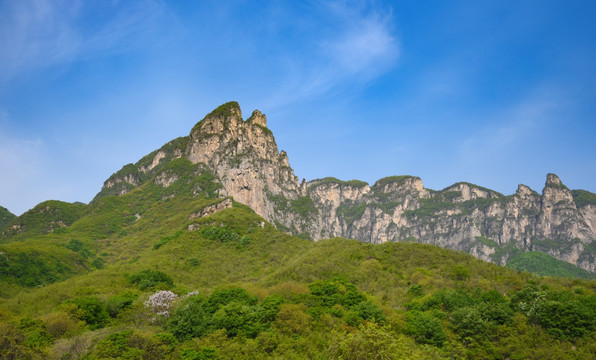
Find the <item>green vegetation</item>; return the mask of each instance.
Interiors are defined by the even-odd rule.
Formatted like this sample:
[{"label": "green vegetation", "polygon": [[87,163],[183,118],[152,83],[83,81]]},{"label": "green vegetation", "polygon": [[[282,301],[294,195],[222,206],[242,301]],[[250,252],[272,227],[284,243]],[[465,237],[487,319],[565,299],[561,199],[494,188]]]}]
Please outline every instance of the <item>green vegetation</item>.
[{"label": "green vegetation", "polygon": [[343,203],[337,208],[336,212],[338,216],[344,219],[348,226],[352,224],[355,220],[361,217],[365,210],[367,205],[364,203],[355,203],[348,200]]},{"label": "green vegetation", "polygon": [[5,243],[11,241],[15,241],[37,235],[45,234],[69,226],[81,217],[87,205],[76,203],[68,203],[60,201],[50,200],[41,203],[17,218],[13,219],[8,227],[1,233],[0,242]]},{"label": "green vegetation", "polygon": [[302,217],[304,218],[308,218],[312,217],[318,213],[318,211],[315,206],[313,200],[308,196],[303,196],[291,201],[290,205],[292,210]]},{"label": "green vegetation", "polygon": [[12,214],[9,210],[1,206],[0,207],[0,235],[5,228],[15,217],[16,219],[16,215]]},{"label": "green vegetation", "polygon": [[171,277],[164,273],[158,270],[143,270],[133,274],[127,274],[126,277],[130,283],[138,286],[140,290],[152,289],[157,287],[161,289],[162,288],[170,288],[174,285]]},{"label": "green vegetation", "polygon": [[531,251],[527,252],[521,253],[508,261],[506,266],[521,271],[525,271],[537,274],[537,275],[559,277],[567,277],[596,280],[596,275],[566,262],[557,259],[543,252]]},{"label": "green vegetation", "polygon": [[361,187],[368,186],[368,183],[365,182],[360,180],[352,180],[346,181],[340,180],[334,177],[327,177],[322,179],[316,180],[312,180],[318,183],[315,185],[326,184],[332,184],[345,185],[355,187]]},{"label": "green vegetation", "polygon": [[575,202],[577,207],[579,208],[583,207],[587,205],[596,205],[596,194],[588,191],[582,190],[572,190],[571,193]]},{"label": "green vegetation", "polygon": [[499,244],[495,241],[482,236],[476,236],[475,239],[480,243],[489,247],[496,249],[500,248]]},{"label": "green vegetation", "polygon": [[403,175],[399,176],[391,176],[387,177],[377,180],[373,186],[375,189],[382,188],[391,183],[396,183],[398,186],[402,184],[408,179],[414,179],[418,178],[413,176],[407,175]]},{"label": "green vegetation", "polygon": [[235,110],[241,109],[240,108],[239,104],[235,101],[231,101],[217,107],[217,108],[207,115],[206,117],[227,117],[235,114]]},{"label": "green vegetation", "polygon": [[[7,248],[2,248],[0,252],[0,280],[15,283],[22,286],[33,287],[52,283],[66,278],[74,272],[72,268],[57,259],[61,257],[54,255],[54,256],[34,250],[30,251],[14,252],[10,250],[3,251]],[[75,262],[82,260],[75,258]],[[60,255],[65,256],[64,252]]]},{"label": "green vegetation", "polygon": [[236,232],[230,228],[225,226],[210,226],[201,228],[200,234],[204,237],[211,240],[216,240],[222,243],[229,243],[234,245],[238,248],[250,244],[250,238],[246,235],[242,235]]},{"label": "green vegetation", "polygon": [[[457,205],[451,202],[446,201],[442,196],[438,196],[428,199],[420,199],[421,206],[417,209],[413,210],[408,210],[404,211],[404,216],[412,218],[430,218],[435,216],[439,212],[457,208]],[[455,192],[451,192],[452,195]]]}]

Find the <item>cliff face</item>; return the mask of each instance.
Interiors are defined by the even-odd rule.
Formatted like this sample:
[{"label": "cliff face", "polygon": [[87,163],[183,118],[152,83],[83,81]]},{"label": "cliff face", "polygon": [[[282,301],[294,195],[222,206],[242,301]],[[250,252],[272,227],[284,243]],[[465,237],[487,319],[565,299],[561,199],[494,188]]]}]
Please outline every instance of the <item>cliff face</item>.
[{"label": "cliff face", "polygon": [[243,120],[240,108],[236,102],[221,105],[195,125],[189,136],[176,139],[145,157],[135,164],[129,164],[109,178],[96,198],[108,195],[121,195],[150,180],[165,186],[172,180],[159,171],[174,159],[185,157],[194,164],[204,164],[216,177],[221,186],[217,195],[221,197],[231,196],[238,202],[248,205],[257,213],[283,230],[311,238],[315,240],[337,236],[375,243],[390,241],[418,241],[467,252],[484,260],[505,264],[510,257],[521,251],[541,251],[596,273],[596,194],[582,191],[572,193],[555,174],[548,174],[546,183],[541,195],[524,185],[519,185],[515,194],[508,196],[468,183],[458,183],[439,191],[424,188],[422,179],[411,176],[395,176],[378,180],[373,186],[358,180],[346,181],[329,178],[300,183],[291,167],[285,151],[279,151],[264,114],[255,110],[247,120]]},{"label": "cliff face", "polygon": [[214,170],[223,186],[222,196],[231,196],[237,201],[249,206],[258,214],[269,220],[274,219],[276,210],[270,197],[281,196],[293,200],[305,194],[305,187],[301,186],[291,167],[285,151],[279,152],[272,133],[266,126],[266,116],[255,110],[249,119],[243,121],[240,109],[236,103],[222,105],[193,128],[185,153],[186,157],[193,163],[204,163]]},{"label": "cliff face", "polygon": [[353,186],[346,182],[316,181],[308,183],[308,191],[321,215],[317,228],[313,229],[313,238],[338,236],[349,237],[368,242],[402,241],[409,240],[433,244],[443,247],[467,252],[484,260],[503,264],[518,251],[541,251],[596,273],[596,257],[592,248],[596,240],[596,236],[590,224],[594,224],[595,205],[587,205],[578,211],[571,193],[555,174],[549,174],[542,195],[523,185],[519,186],[515,195],[507,196],[469,183],[458,183],[440,191],[424,189],[421,179],[413,177],[393,177],[379,180],[372,188],[367,185]]}]

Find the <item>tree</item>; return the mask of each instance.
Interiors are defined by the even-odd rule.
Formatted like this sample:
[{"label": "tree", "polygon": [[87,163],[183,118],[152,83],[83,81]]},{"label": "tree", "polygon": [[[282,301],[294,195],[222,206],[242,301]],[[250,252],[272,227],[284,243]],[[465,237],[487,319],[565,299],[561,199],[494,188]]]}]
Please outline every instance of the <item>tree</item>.
[{"label": "tree", "polygon": [[447,339],[442,326],[441,320],[435,317],[430,314],[418,311],[410,311],[406,313],[406,333],[412,336],[418,343],[429,344],[439,347],[441,347]]},{"label": "tree", "polygon": [[179,341],[184,341],[189,340],[195,337],[199,337],[208,332],[210,318],[204,309],[205,299],[200,296],[196,295],[190,297],[177,309],[173,313],[168,322],[168,328]]}]

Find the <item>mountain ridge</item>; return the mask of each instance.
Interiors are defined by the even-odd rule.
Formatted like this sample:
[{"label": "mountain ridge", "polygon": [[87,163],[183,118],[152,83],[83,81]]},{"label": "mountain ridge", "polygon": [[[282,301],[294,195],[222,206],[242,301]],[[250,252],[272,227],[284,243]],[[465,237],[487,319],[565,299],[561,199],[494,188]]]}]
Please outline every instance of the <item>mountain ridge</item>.
[{"label": "mountain ridge", "polygon": [[[282,230],[316,240],[334,237],[353,238],[362,241],[376,243],[409,239],[467,252],[481,259],[504,265],[519,251],[541,251],[591,272],[596,272],[596,195],[584,190],[569,190],[555,174],[549,173],[541,194],[521,183],[514,194],[506,195],[484,187],[466,182],[458,182],[440,190],[426,189],[419,177],[407,175],[391,176],[377,180],[372,186],[361,180],[344,181],[331,177],[300,182],[290,165],[287,153],[279,150],[272,132],[268,129],[266,116],[256,109],[248,119],[244,120],[238,102],[229,102],[218,107],[195,125],[188,136],[177,138],[144,157],[135,164],[128,164],[108,178],[94,200],[107,195],[122,195],[146,181],[170,161],[183,157],[195,164],[201,163],[212,169],[221,186],[217,195],[223,197],[230,196],[249,207]],[[478,237],[488,238],[491,242],[477,241]],[[176,181],[164,175],[164,181]],[[581,199],[578,206],[574,200]]]}]

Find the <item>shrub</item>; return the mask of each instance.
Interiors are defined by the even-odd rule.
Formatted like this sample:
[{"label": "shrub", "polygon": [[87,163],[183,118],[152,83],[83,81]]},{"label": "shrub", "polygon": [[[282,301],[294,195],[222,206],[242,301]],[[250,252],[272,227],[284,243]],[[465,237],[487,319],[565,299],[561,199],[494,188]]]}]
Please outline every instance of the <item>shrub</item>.
[{"label": "shrub", "polygon": [[193,349],[185,349],[180,355],[180,359],[185,360],[215,360],[219,359],[219,358],[215,349],[208,347],[202,349],[198,351]]},{"label": "shrub", "polygon": [[382,310],[374,304],[369,301],[363,301],[352,308],[362,319],[367,320],[373,320],[380,323],[385,321],[385,316]]},{"label": "shrub", "polygon": [[274,323],[276,328],[283,334],[293,335],[296,334],[303,334],[310,329],[312,321],[311,317],[306,312],[306,307],[302,304],[281,304],[277,317]]},{"label": "shrub", "polygon": [[175,337],[180,341],[184,341],[189,340],[195,337],[199,337],[207,333],[209,324],[209,314],[204,310],[205,299],[200,296],[189,296],[179,308],[177,308],[169,319],[168,324],[168,328]]},{"label": "shrub", "polygon": [[81,330],[84,326],[83,322],[75,318],[70,314],[64,311],[53,313],[44,318],[45,326],[49,334],[56,339],[73,334]]},{"label": "shrub", "polygon": [[585,306],[576,300],[562,301],[554,301],[550,300],[543,303],[538,307],[535,313],[534,318],[549,334],[555,337],[563,339],[571,339],[581,337],[589,334],[596,327],[595,323],[596,319],[595,309],[591,309]]},{"label": "shrub", "polygon": [[118,295],[113,296],[108,299],[106,303],[106,308],[110,316],[113,318],[117,317],[122,311],[128,308],[132,305],[133,301],[139,296],[131,291],[126,291]]},{"label": "shrub", "polygon": [[160,286],[167,288],[172,287],[174,283],[171,277],[164,273],[158,270],[143,270],[139,272],[131,275],[127,275],[128,280],[133,284],[138,285],[139,289],[143,290]]},{"label": "shrub", "polygon": [[233,337],[241,334],[247,337],[254,338],[263,329],[263,325],[261,321],[262,314],[258,306],[250,306],[243,303],[234,301],[221,307],[213,314],[212,321],[215,329],[225,329],[228,336]]},{"label": "shrub", "polygon": [[452,313],[449,320],[451,329],[461,338],[466,338],[466,337],[482,339],[487,337],[496,330],[496,324],[483,317],[481,313],[477,307],[466,307],[458,309]]},{"label": "shrub", "polygon": [[423,303],[422,308],[423,310],[436,309],[449,312],[453,311],[459,308],[470,306],[474,305],[477,301],[469,294],[462,290],[442,290],[435,293]]},{"label": "shrub", "polygon": [[245,289],[239,288],[231,288],[227,289],[217,290],[210,295],[207,302],[204,306],[205,311],[210,314],[214,313],[221,307],[232,302],[235,302],[251,306],[257,304],[257,298],[248,294]]},{"label": "shrub", "polygon": [[418,311],[410,311],[406,313],[406,333],[412,336],[416,341],[420,343],[433,345],[439,347],[441,347],[447,339],[442,326],[441,320],[429,314]]},{"label": "shrub", "polygon": [[424,296],[424,291],[422,285],[418,284],[414,285],[413,285],[408,289],[407,294],[408,294],[414,297],[420,297]]},{"label": "shrub", "polygon": [[97,258],[93,260],[91,264],[93,266],[97,269],[103,269],[104,267],[104,260],[101,258]]},{"label": "shrub", "polygon": [[97,329],[102,327],[106,325],[109,321],[109,315],[107,311],[104,303],[100,300],[94,297],[86,297],[72,300],[72,304],[73,303],[77,306],[78,310],[76,314],[79,319],[83,321],[89,325],[90,329]]}]

